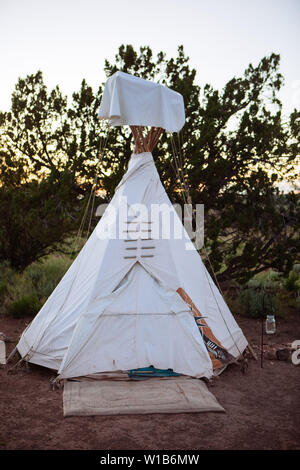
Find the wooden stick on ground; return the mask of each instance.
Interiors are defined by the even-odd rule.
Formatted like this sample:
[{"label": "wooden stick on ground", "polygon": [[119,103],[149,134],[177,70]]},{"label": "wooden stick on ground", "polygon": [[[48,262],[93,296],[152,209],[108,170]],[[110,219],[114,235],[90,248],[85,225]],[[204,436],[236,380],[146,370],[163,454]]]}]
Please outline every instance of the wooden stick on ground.
[{"label": "wooden stick on ground", "polygon": [[258,360],[258,358],[251,345],[248,343],[247,349],[248,347],[249,351],[252,355],[255,360]]}]

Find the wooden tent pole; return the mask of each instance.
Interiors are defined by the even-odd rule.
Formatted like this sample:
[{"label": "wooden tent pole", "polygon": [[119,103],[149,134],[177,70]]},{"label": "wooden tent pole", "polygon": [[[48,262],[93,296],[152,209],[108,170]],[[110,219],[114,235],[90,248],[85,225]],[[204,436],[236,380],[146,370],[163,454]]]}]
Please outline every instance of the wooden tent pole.
[{"label": "wooden tent pole", "polygon": [[157,144],[160,137],[164,129],[157,127],[151,127],[150,131],[144,136],[144,130],[143,126],[130,126],[134,139],[135,146],[134,151],[135,154],[147,152],[152,152]]}]

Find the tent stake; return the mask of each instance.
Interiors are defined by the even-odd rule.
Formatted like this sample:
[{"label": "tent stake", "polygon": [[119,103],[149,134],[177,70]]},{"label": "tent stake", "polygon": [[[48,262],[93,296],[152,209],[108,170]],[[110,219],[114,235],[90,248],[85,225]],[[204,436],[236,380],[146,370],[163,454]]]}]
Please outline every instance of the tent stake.
[{"label": "tent stake", "polygon": [[15,347],[9,355],[7,359],[6,363],[9,363],[12,359],[14,355],[15,355],[17,351],[17,347]]}]

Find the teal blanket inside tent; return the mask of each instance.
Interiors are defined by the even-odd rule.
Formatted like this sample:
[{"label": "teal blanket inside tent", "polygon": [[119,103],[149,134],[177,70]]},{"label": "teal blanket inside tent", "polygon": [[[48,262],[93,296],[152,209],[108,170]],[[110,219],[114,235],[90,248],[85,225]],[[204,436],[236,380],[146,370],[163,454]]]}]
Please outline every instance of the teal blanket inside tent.
[{"label": "teal blanket inside tent", "polygon": [[127,371],[129,378],[138,378],[136,379],[142,378],[159,377],[163,377],[180,376],[180,374],[176,373],[171,369],[167,369],[165,370],[161,369],[157,369],[152,366],[148,367],[129,370]]}]

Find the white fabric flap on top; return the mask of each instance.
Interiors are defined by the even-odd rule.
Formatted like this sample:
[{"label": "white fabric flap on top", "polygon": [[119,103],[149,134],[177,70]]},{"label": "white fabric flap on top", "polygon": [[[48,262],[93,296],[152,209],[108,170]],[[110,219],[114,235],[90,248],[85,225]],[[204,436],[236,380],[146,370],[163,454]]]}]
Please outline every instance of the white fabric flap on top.
[{"label": "white fabric flap on top", "polygon": [[109,119],[111,126],[133,125],[161,127],[168,132],[179,132],[185,123],[185,114],[183,98],[181,94],[165,86],[122,72],[118,71],[107,80],[100,105],[99,116],[102,119]]}]

